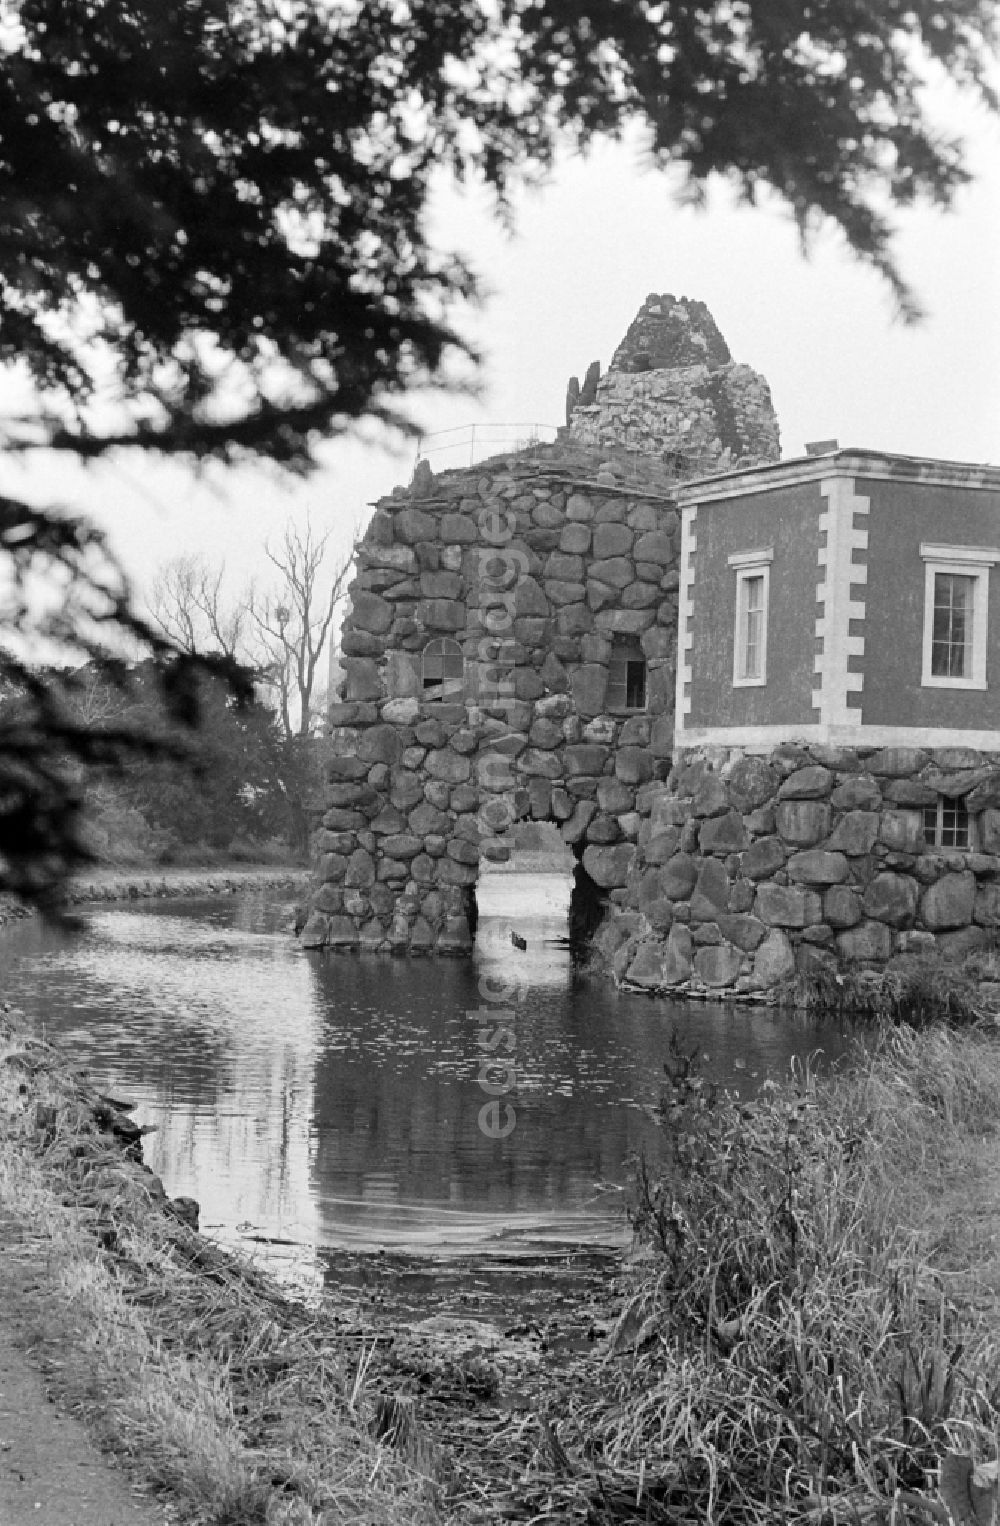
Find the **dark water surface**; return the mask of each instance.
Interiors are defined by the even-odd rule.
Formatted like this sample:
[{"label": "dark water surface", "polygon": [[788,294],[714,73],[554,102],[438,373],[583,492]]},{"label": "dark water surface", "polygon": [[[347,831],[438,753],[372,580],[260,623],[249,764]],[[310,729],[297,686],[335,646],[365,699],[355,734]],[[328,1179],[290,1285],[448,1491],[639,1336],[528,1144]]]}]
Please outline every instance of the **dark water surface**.
[{"label": "dark water surface", "polygon": [[[792,1057],[821,1049],[832,1060],[847,1047],[843,1035],[758,1008],[671,1004],[617,992],[574,971],[557,939],[564,931],[564,891],[537,877],[501,876],[480,898],[484,913],[474,963],[305,954],[287,930],[288,907],[259,891],[223,900],[150,902],[89,912],[82,932],[63,934],[33,921],[16,924],[0,937],[0,991],[78,1057],[104,1089],[137,1100],[136,1120],[158,1127],[145,1141],[146,1159],[171,1192],[199,1199],[204,1229],[226,1241],[283,1242],[293,1264],[326,1249],[533,1254],[571,1243],[607,1246],[625,1239],[622,1186],[628,1152],[658,1148],[654,1109],[671,1031],[702,1052],[712,1077],[745,1090],[787,1072]],[[522,953],[509,942],[512,925],[528,940]]]}]

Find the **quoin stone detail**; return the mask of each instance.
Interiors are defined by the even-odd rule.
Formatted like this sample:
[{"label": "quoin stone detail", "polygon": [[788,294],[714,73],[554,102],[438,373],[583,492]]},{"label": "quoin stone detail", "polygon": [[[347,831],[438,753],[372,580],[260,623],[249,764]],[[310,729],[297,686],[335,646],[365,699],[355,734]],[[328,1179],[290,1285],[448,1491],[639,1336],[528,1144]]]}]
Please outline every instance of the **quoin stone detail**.
[{"label": "quoin stone detail", "polygon": [[854,492],[845,478],[835,478],[822,482],[820,491],[827,504],[819,517],[819,531],[816,636],[818,648],[815,659],[817,681],[813,699],[820,723],[831,727],[846,726],[858,717],[864,684],[862,661],[866,652],[863,627],[866,611],[864,595],[868,574],[867,564],[869,499]]}]

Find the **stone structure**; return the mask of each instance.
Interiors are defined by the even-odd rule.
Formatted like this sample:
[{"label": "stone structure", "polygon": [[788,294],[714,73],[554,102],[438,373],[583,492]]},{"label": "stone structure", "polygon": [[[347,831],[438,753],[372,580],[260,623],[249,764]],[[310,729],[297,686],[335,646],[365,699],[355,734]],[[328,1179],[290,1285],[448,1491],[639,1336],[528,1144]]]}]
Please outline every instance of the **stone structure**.
[{"label": "stone structure", "polygon": [[650,294],[615,354],[607,373],[598,381],[592,364],[582,389],[574,377],[568,387],[567,412],[571,438],[590,446],[631,450],[658,455],[679,477],[695,476],[739,466],[777,460],[780,453],[777,422],[766,380],[748,366],[736,363],[705,304],[667,294]]},{"label": "stone structure", "polygon": [[1000,923],[1000,620],[1000,472],[989,467],[832,446],[823,454],[689,482],[677,490],[682,522],[679,646],[672,773],[640,833],[621,918],[602,934],[620,976],[642,986],[745,990],[768,987],[794,971],[856,964],[884,967],[930,949],[952,956],[995,944]]},{"label": "stone structure", "polygon": [[[885,966],[928,950],[954,957],[994,945],[1000,925],[1000,756],[962,747],[930,751],[907,747],[861,749],[788,743],[764,755],[686,752],[651,802],[626,890],[617,898],[624,909],[603,928],[601,942],[618,978],[645,989],[762,991],[795,973],[857,965]],[[978,841],[962,849],[928,845],[927,816],[942,796],[960,802],[965,819],[978,822]]]},{"label": "stone structure", "polygon": [[427,471],[379,505],[362,545],[343,640],[343,700],[332,708],[334,755],[329,765],[328,805],[320,838],[319,884],[303,936],[307,946],[463,954],[470,947],[479,856],[504,859],[513,825],[523,819],[556,822],[597,893],[624,887],[653,784],[667,777],[672,742],[679,530],[669,479],[654,460],[643,467],[558,443],[433,477]]},{"label": "stone structure", "polygon": [[[730,361],[725,343],[703,305],[665,298],[647,301],[602,384],[594,367],[561,441],[436,476],[422,463],[410,486],[381,501],[361,546],[342,643],[342,700],[332,708],[333,748],[320,848],[319,879],[302,939],[308,946],[460,954],[471,946],[479,858],[505,859],[515,823],[525,819],[554,822],[577,857],[585,923],[597,898],[622,900],[639,841],[670,769],[676,665],[680,533],[674,487],[694,460],[676,441],[707,442],[716,459],[773,459],[778,432],[764,383]],[[664,383],[653,408],[645,405],[638,449],[615,450],[597,426],[609,380]]]}]

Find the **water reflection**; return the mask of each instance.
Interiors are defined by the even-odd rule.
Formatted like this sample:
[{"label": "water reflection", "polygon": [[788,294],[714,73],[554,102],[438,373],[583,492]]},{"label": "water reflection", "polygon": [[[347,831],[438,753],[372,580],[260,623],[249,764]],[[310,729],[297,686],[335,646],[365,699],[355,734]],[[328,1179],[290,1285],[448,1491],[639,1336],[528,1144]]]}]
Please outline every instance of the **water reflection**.
[{"label": "water reflection", "polygon": [[[104,1088],[137,1098],[139,1121],[159,1126],[146,1142],[146,1157],[171,1191],[200,1199],[204,1225],[225,1239],[254,1236],[304,1247],[424,1247],[443,1254],[485,1245],[510,1253],[568,1239],[605,1244],[624,1235],[621,1188],[628,1152],[657,1147],[654,1111],[670,1031],[706,1054],[708,1068],[722,1083],[753,1087],[820,1043],[833,1055],[845,1047],[840,1034],[802,1027],[762,1009],[680,1007],[614,992],[574,971],[560,939],[566,927],[555,886],[514,885],[512,875],[481,897],[481,933],[475,963],[306,956],[281,927],[285,909],[259,892],[218,902],[165,903],[96,910],[73,936],[26,922],[4,934],[0,947],[4,994],[73,1048]],[[503,1138],[483,1132],[484,1077],[515,1122]],[[505,1064],[483,1072],[483,1033],[494,1034],[500,1017],[509,1034],[492,1053]],[[511,920],[528,945],[520,951],[510,943]]]}]

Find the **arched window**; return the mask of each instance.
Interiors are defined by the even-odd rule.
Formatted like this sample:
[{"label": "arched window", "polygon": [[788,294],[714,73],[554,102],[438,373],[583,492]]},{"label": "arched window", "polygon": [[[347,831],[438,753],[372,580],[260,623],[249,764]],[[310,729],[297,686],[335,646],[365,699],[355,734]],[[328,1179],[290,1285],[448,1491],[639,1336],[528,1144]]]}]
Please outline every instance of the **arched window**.
[{"label": "arched window", "polygon": [[610,659],[606,704],[609,711],[644,710],[646,706],[646,684],[647,664],[639,638],[632,636],[615,636]]},{"label": "arched window", "polygon": [[423,651],[422,676],[424,694],[426,699],[461,700],[464,693],[464,659],[462,649],[458,642],[450,638],[442,637],[430,640]]}]

